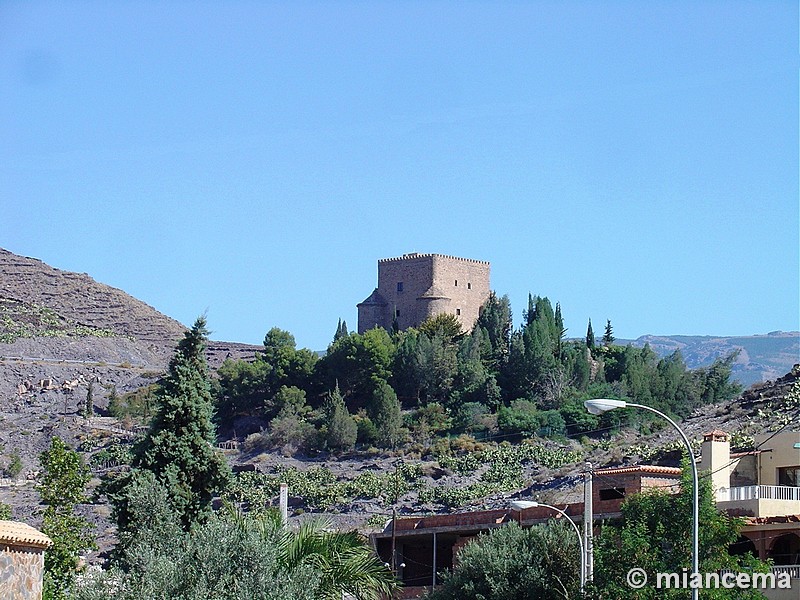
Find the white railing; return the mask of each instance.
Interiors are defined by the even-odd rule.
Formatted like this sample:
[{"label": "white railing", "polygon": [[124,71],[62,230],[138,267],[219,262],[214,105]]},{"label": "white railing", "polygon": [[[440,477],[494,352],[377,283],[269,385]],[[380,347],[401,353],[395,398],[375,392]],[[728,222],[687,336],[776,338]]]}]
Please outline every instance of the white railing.
[{"label": "white railing", "polygon": [[778,573],[788,572],[791,578],[796,579],[800,579],[800,565],[778,565],[771,567],[771,571],[777,575]]},{"label": "white railing", "polygon": [[752,486],[748,486],[728,488],[721,488],[717,493],[717,502],[732,501],[739,501],[759,499],[779,500],[800,501],[800,487],[765,485],[756,485]]}]

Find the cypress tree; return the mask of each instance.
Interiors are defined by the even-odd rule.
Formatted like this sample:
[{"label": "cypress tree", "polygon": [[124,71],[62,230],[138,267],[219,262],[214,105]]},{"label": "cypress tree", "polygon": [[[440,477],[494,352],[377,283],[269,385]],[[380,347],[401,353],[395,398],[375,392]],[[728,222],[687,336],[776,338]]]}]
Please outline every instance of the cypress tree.
[{"label": "cypress tree", "polygon": [[591,319],[589,319],[586,337],[586,344],[589,349],[593,349],[595,346],[595,338],[592,327]]},{"label": "cypress tree", "polygon": [[614,342],[615,338],[613,335],[613,331],[610,319],[607,319],[605,330],[602,340],[604,346],[609,346]]},{"label": "cypress tree", "polygon": [[88,386],[86,398],[85,400],[84,415],[87,418],[92,417],[94,412],[93,397],[93,382],[90,381]]},{"label": "cypress tree", "polygon": [[377,429],[378,435],[378,443],[385,447],[394,447],[398,441],[402,421],[401,408],[396,394],[392,388],[387,382],[381,380],[376,382],[368,412],[370,419]]},{"label": "cypress tree", "polygon": [[337,383],[333,391],[330,395],[327,404],[328,424],[326,440],[328,448],[333,451],[344,451],[352,449],[356,443],[357,435],[357,425],[355,421],[349,413],[345,404]]},{"label": "cypress tree", "polygon": [[347,337],[348,333],[347,325],[345,321],[340,318],[337,323],[337,327],[333,339],[333,343],[344,337]]},{"label": "cypress tree", "polygon": [[215,449],[216,435],[212,420],[212,398],[205,350],[208,332],[205,317],[199,317],[180,343],[170,362],[167,375],[161,381],[157,395],[158,407],[147,435],[137,449],[132,465],[135,470],[150,470],[167,488],[173,506],[186,528],[205,514],[215,493],[223,489],[229,477],[229,468],[223,457]]},{"label": "cypress tree", "polygon": [[561,360],[563,347],[563,340],[566,333],[566,327],[565,329],[560,305],[557,301],[556,305],[554,318],[556,331],[558,336],[557,345],[557,357]]}]

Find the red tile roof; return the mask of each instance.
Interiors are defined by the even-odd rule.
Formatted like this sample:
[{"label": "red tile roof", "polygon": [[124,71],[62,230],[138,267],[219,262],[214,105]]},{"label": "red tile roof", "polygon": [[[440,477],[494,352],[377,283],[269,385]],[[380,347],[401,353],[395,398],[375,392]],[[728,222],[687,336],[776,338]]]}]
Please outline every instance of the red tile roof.
[{"label": "red tile roof", "polygon": [[653,465],[633,465],[635,466],[617,467],[601,469],[596,469],[594,472],[599,475],[610,475],[636,473],[659,475],[679,476],[681,473],[681,469],[676,467],[669,467]]}]

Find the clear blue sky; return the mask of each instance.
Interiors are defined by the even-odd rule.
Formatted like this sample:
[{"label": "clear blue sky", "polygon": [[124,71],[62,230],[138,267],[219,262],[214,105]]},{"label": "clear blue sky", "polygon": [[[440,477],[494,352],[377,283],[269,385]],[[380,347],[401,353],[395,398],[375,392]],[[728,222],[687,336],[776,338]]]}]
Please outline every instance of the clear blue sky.
[{"label": "clear blue sky", "polygon": [[0,246],[123,289],[186,324],[205,310],[216,339],[259,343],[273,325],[293,332],[300,346],[325,349],[341,316],[354,329],[357,305],[376,286],[378,259],[414,251],[450,254],[492,262],[492,288],[510,297],[517,324],[530,292],[561,302],[569,336],[583,336],[590,317],[598,332],[610,317],[618,337],[633,338],[646,333],[736,335],[800,329],[798,242],[798,7],[795,1],[629,2],[0,2]]}]

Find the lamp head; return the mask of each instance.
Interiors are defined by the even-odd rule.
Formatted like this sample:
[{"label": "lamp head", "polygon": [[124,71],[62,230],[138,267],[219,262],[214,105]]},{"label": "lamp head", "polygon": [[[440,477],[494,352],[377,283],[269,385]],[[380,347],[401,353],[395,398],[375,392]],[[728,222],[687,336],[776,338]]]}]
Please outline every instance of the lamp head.
[{"label": "lamp head", "polygon": [[617,408],[625,408],[627,405],[626,401],[610,399],[593,399],[584,401],[584,405],[588,412],[594,415],[598,415]]}]

